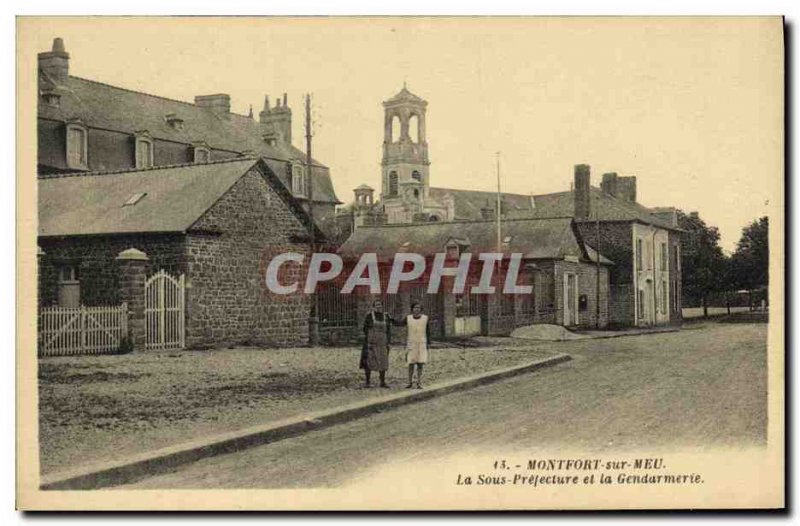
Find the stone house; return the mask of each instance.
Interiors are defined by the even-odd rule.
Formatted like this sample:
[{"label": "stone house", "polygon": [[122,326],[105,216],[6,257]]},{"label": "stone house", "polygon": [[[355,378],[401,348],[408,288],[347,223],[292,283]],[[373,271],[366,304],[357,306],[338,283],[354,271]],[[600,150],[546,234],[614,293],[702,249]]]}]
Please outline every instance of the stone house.
[{"label": "stone house", "polygon": [[157,96],[78,77],[69,74],[70,57],[61,38],[55,38],[52,50],[38,55],[39,78],[38,133],[38,175],[126,170],[256,156],[261,157],[291,194],[307,209],[312,201],[315,221],[324,229],[333,227],[335,208],[339,202],[333,188],[329,168],[313,159],[309,177],[306,173],[306,154],[292,145],[292,113],[285,93],[272,104],[267,96],[256,121],[251,105],[248,116],[231,112],[231,97],[226,94],[197,95],[192,103]]},{"label": "stone house", "polygon": [[[263,158],[235,158],[199,164],[194,163],[109,172],[67,173],[38,179],[39,204],[40,304],[44,306],[73,302],[85,305],[115,305],[127,300],[133,321],[129,326],[137,346],[145,336],[140,322],[143,312],[144,277],[162,269],[185,278],[185,346],[196,348],[245,344],[288,346],[308,343],[310,300],[306,295],[277,296],[265,288],[264,267],[274,254],[286,251],[308,254],[312,220]],[[132,258],[119,256],[132,248],[141,265],[135,291],[125,289],[131,279],[119,267]]]},{"label": "stone house", "polygon": [[[493,281],[496,291],[491,294],[473,294],[470,287],[478,285],[483,264],[477,254],[497,251],[496,222],[483,220],[450,222],[433,222],[403,225],[362,226],[338,249],[342,258],[351,265],[364,253],[375,252],[382,269],[381,276],[384,284],[396,254],[405,252],[423,255],[428,262],[427,271],[416,280],[402,285],[397,294],[382,294],[389,313],[398,317],[409,313],[411,302],[420,301],[431,317],[435,335],[448,337],[477,334],[492,335],[508,335],[517,327],[538,323],[546,323],[585,328],[605,327],[608,322],[608,278],[612,262],[596,252],[584,242],[576,223],[572,217],[506,220],[501,223],[503,259]],[[461,254],[473,254],[464,293],[452,294],[452,277],[444,278],[438,294],[426,294],[426,286],[433,257],[438,253],[445,253],[451,266],[456,266]],[[532,294],[506,294],[502,291],[512,252],[523,254],[517,284],[532,287]],[[362,289],[358,298],[358,320],[362,319],[374,297]],[[321,327],[328,322],[321,312]]]},{"label": "stone house", "polygon": [[603,173],[600,188],[590,185],[590,166],[576,164],[573,187],[570,191],[533,196],[531,210],[509,212],[509,217],[547,217],[572,215],[583,240],[615,263],[610,272],[609,323],[615,326],[644,326],[680,323],[682,316],[681,230],[678,226],[676,209],[671,207],[647,208],[636,201],[636,177],[620,177],[615,173]]}]

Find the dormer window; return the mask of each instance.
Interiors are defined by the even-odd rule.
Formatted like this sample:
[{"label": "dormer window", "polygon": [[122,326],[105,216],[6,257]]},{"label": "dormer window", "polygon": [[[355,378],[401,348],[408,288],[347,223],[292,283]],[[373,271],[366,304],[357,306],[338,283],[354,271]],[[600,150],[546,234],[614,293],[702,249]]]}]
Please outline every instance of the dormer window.
[{"label": "dormer window", "polygon": [[176,130],[184,130],[184,120],[173,113],[165,115],[165,120],[170,127]]},{"label": "dormer window", "polygon": [[53,88],[42,91],[41,95],[44,102],[48,105],[54,107],[60,107],[61,93],[57,89]]},{"label": "dormer window", "polygon": [[88,131],[85,125],[81,121],[69,121],[66,126],[66,137],[67,165],[69,168],[82,169],[87,169],[87,155]]},{"label": "dormer window", "polygon": [[209,147],[204,143],[195,143],[193,146],[194,159],[193,160],[194,163],[207,163],[211,161],[211,152]]},{"label": "dormer window", "polygon": [[270,132],[268,133],[267,133],[262,136],[265,142],[270,146],[276,146],[278,142],[278,134],[274,132]]},{"label": "dormer window", "polygon": [[305,186],[304,167],[299,164],[294,164],[292,167],[292,193],[297,196],[304,196],[306,192],[305,191]]},{"label": "dormer window", "polygon": [[136,169],[149,168],[154,165],[154,148],[153,141],[150,135],[146,130],[142,132],[137,132],[135,136],[135,165]]}]

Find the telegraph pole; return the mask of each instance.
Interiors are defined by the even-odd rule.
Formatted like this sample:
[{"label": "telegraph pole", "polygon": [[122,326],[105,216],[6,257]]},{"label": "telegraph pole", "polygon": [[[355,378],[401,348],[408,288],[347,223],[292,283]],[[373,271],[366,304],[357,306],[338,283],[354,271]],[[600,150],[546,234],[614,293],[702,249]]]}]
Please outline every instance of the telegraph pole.
[{"label": "telegraph pole", "polygon": [[596,328],[600,329],[600,292],[601,280],[600,276],[601,272],[600,255],[600,228],[599,211],[600,195],[598,194],[595,200],[594,212],[595,214],[595,233],[596,235],[595,240],[596,262]]},{"label": "telegraph pole", "polygon": [[497,186],[496,206],[497,236],[497,252],[501,253],[502,244],[501,231],[501,199],[500,168],[500,153],[499,150],[496,154],[496,164]]},{"label": "telegraph pole", "polygon": [[[311,229],[309,245],[309,251],[312,256],[316,250],[316,225],[314,217],[312,159],[312,131],[311,108],[311,98],[310,94],[306,94],[305,101],[305,122],[306,154],[306,165],[305,184],[308,203],[308,212],[311,224]],[[309,341],[310,345],[317,345],[319,341],[318,322],[318,295],[314,290],[312,300],[312,308],[309,319]]]}]

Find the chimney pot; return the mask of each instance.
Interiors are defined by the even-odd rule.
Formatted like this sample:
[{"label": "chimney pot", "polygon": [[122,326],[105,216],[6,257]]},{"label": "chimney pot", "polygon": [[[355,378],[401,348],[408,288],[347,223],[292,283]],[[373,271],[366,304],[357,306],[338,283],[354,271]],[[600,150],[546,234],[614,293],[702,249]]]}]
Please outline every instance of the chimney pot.
[{"label": "chimney pot", "polygon": [[230,112],[230,95],[226,94],[213,94],[211,95],[203,95],[195,97],[195,104],[200,107],[207,108],[214,112],[216,114],[223,117],[227,117]]},{"label": "chimney pot", "polygon": [[602,175],[601,188],[603,192],[610,195],[615,196],[617,195],[617,190],[618,174],[615,172],[611,172],[609,173],[605,173]]},{"label": "chimney pot", "polygon": [[579,164],[574,166],[574,215],[575,219],[588,219],[591,214],[590,181],[590,166],[585,164]]},{"label": "chimney pot", "polygon": [[38,53],[38,62],[39,70],[43,72],[57,85],[61,85],[65,83],[69,74],[69,55],[65,50],[64,44],[62,38],[54,38],[51,51]]},{"label": "chimney pot", "polygon": [[620,177],[617,179],[616,190],[617,197],[630,202],[636,202],[637,196],[637,191],[636,176],[629,176],[627,177]]}]

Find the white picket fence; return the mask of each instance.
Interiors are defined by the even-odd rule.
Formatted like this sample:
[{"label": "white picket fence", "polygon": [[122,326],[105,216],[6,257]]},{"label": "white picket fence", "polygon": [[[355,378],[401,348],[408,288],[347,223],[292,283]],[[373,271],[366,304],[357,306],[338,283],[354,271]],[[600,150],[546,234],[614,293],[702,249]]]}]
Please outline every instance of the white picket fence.
[{"label": "white picket fence", "polygon": [[127,303],[118,306],[80,307],[74,308],[54,307],[44,308],[40,311],[38,352],[39,356],[61,356],[87,354],[111,354],[117,351],[121,341],[128,333]]}]

